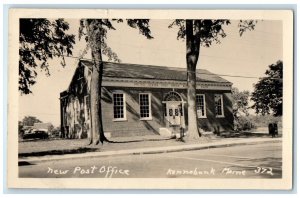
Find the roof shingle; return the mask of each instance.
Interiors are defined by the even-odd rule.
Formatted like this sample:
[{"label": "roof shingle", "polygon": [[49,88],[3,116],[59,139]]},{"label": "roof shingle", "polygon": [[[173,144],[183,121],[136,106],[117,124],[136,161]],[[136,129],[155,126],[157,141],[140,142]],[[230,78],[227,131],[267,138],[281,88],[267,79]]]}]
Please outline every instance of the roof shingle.
[{"label": "roof shingle", "polygon": [[[186,81],[186,69],[182,68],[170,67],[162,66],[144,65],[132,64],[122,63],[118,63],[104,62],[104,70],[103,77],[123,78],[146,79],[169,80]],[[197,69],[197,82],[210,82],[227,83],[231,83],[224,79],[219,76],[208,71],[203,69]],[[92,63],[91,61],[81,60],[81,62],[83,65],[91,67]]]}]

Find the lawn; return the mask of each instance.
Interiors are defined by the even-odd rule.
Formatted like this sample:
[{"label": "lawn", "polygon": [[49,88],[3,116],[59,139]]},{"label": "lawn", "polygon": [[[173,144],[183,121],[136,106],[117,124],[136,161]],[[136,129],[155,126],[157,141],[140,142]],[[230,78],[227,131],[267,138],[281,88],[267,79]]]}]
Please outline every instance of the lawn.
[{"label": "lawn", "polygon": [[148,137],[128,138],[117,138],[111,139],[115,142],[109,143],[106,142],[102,145],[101,143],[97,145],[88,145],[88,139],[55,139],[41,140],[37,140],[19,141],[19,157],[36,156],[50,155],[57,154],[80,153],[98,151],[96,152],[108,151],[130,149],[141,148],[154,147],[165,146],[182,145],[186,143],[174,140],[176,139],[163,138],[160,136],[146,136]]},{"label": "lawn", "polygon": [[157,135],[147,136],[131,137],[127,137],[117,138],[111,139],[111,143],[105,142],[104,144],[92,145],[88,145],[88,139],[58,139],[36,140],[25,140],[19,141],[19,157],[39,156],[52,155],[60,155],[74,153],[96,152],[111,151],[131,149],[144,148],[154,147],[171,146],[191,144],[200,143],[204,143],[220,141],[232,141],[231,138],[260,138],[269,137],[268,133],[265,129],[259,132],[260,131],[242,132],[239,136],[233,137],[229,137],[225,138],[213,136],[199,140],[193,141],[184,142],[173,139],[165,138],[161,136]]}]

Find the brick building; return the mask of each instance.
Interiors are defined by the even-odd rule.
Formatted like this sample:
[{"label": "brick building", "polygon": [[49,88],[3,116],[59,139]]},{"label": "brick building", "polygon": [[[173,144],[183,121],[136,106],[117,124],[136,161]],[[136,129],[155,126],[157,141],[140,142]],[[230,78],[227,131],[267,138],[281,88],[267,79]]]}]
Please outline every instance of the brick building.
[{"label": "brick building", "polygon": [[[164,131],[172,132],[180,127],[184,128],[188,128],[187,117],[187,106],[186,69],[178,68],[144,65],[111,63],[104,62],[104,67],[101,105],[102,103],[102,115],[104,131],[107,137],[128,136],[137,136],[159,134]],[[197,94],[196,98],[198,123],[200,130],[218,133],[227,130],[233,130],[233,120],[231,94],[232,83],[206,70],[200,69],[197,72]],[[85,138],[89,135],[91,117],[90,110],[90,81],[92,62],[81,60],[74,74],[68,89],[60,94],[61,107],[61,124],[62,132],[69,138]]]}]

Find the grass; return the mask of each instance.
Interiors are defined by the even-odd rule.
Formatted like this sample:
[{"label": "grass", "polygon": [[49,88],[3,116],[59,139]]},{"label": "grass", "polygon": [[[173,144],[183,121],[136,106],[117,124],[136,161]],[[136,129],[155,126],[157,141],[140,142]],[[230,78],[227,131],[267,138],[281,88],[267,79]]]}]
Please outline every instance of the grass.
[{"label": "grass", "polygon": [[109,151],[140,148],[155,147],[163,146],[180,145],[184,144],[183,142],[179,142],[172,139],[168,139],[159,137],[161,138],[155,138],[150,137],[147,139],[140,138],[140,139],[134,138],[136,139],[122,138],[116,139],[112,142],[104,142],[103,144],[93,145],[88,145],[88,139],[54,139],[42,140],[20,141],[19,144],[19,157],[39,156],[52,155],[58,155],[74,153],[97,152],[105,151]]},{"label": "grass", "polygon": [[239,136],[235,137],[229,137],[225,138],[213,136],[206,137],[196,140],[188,140],[185,138],[181,141],[173,139],[164,138],[158,135],[152,136],[147,136],[120,138],[114,138],[112,142],[104,142],[104,144],[92,145],[88,145],[88,139],[58,139],[36,140],[26,140],[20,141],[18,146],[20,158],[25,157],[37,156],[56,155],[73,154],[78,153],[111,151],[144,148],[170,146],[184,145],[191,144],[198,144],[211,142],[222,141],[225,139],[236,138],[249,138],[270,137],[267,132],[262,133],[242,132]]}]

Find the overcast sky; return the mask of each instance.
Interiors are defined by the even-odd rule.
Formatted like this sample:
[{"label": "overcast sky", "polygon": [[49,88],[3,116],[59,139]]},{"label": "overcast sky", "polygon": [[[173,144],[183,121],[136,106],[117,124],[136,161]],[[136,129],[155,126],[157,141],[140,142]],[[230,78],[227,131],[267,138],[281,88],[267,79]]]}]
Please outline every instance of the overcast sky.
[{"label": "overcast sky", "polygon": [[[276,63],[277,60],[282,60],[282,25],[281,21],[269,21],[265,20],[258,23],[254,31],[246,32],[241,38],[238,32],[237,21],[231,21],[232,23],[224,28],[228,37],[221,39],[221,44],[215,44],[208,48],[201,48],[197,68],[203,68],[217,74],[258,77],[262,77],[270,64]],[[178,29],[174,27],[169,30],[168,25],[172,22],[168,20],[151,20],[150,26],[154,39],[149,40],[140,34],[137,29],[133,29],[121,23],[115,25],[116,30],[111,30],[108,34],[108,45],[116,52],[123,63],[129,63],[179,67],[185,68],[185,42],[181,40],[177,40],[177,33]],[[78,62],[77,58],[66,58],[67,66],[63,68],[60,64],[60,60],[54,60],[50,61],[50,70],[51,76],[47,77],[44,72],[38,71],[37,83],[32,88],[33,94],[27,95],[20,95],[19,100],[19,120],[28,115],[35,116],[44,122],[50,122],[57,126],[60,124],[60,112],[59,93],[67,89],[73,75]],[[84,40],[78,41],[78,35],[79,19],[69,20],[70,26],[69,33],[76,34],[76,42],[73,52],[73,57],[79,57],[86,45]],[[221,76],[232,82],[234,87],[236,87],[240,90],[246,90],[253,91],[253,84],[259,80],[246,78],[229,77]],[[90,59],[90,52],[84,57]]]}]

